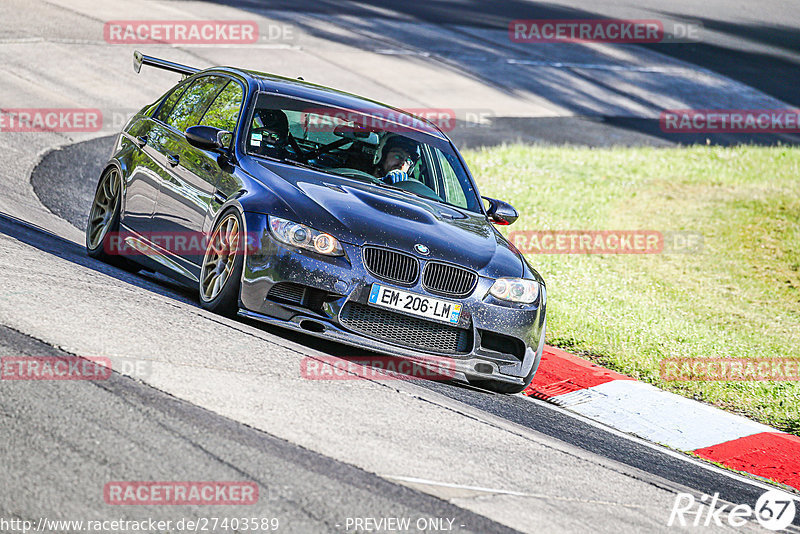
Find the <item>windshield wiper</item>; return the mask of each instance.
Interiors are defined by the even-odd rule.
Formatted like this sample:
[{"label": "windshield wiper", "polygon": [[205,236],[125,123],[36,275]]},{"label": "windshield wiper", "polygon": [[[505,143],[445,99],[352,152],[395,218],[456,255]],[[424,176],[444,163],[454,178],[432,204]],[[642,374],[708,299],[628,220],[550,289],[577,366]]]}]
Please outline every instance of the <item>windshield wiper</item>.
[{"label": "windshield wiper", "polygon": [[281,159],[280,162],[288,163],[292,165],[314,170],[327,172],[327,169],[307,163],[303,162],[290,158],[286,157]]}]

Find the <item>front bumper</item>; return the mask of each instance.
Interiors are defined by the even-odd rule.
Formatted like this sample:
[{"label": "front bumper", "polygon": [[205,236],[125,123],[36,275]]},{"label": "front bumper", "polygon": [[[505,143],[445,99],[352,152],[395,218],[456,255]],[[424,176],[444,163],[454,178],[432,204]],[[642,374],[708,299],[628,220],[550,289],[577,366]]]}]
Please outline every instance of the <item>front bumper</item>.
[{"label": "front bumper", "polygon": [[[442,352],[432,347],[410,346],[392,339],[355,330],[342,321],[342,312],[349,303],[367,306],[371,284],[396,285],[375,277],[364,266],[360,247],[342,242],[346,255],[342,257],[325,257],[312,252],[285,246],[272,238],[267,227],[267,217],[261,214],[245,213],[249,247],[245,257],[240,298],[240,315],[364,349],[424,362],[431,356],[452,358],[455,364],[455,377],[468,380],[488,380],[524,385],[538,368],[543,342],[546,294],[543,287],[538,301],[529,306],[499,302],[488,294],[493,279],[479,277],[476,288],[468,298],[449,300],[462,303],[462,313],[457,328],[466,335],[463,350]],[[291,283],[310,288],[305,299],[296,301],[274,297],[271,291],[277,283]],[[444,298],[429,292],[419,282],[414,286],[395,286],[412,292],[437,298]],[[512,342],[498,346],[496,339]],[[423,262],[433,258],[418,258]],[[504,352],[506,346],[515,347]],[[405,316],[400,311],[395,316]]]}]

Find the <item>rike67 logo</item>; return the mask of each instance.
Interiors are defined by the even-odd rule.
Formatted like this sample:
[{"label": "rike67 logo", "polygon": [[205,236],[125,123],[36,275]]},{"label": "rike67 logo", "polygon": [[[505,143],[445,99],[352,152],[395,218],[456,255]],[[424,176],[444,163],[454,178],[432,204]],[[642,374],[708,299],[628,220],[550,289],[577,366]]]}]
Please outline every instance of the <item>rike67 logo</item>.
[{"label": "rike67 logo", "polygon": [[759,497],[754,508],[746,504],[736,505],[720,502],[718,492],[712,496],[703,494],[699,500],[689,493],[678,493],[675,500],[668,522],[668,526],[689,527],[701,527],[718,526],[743,527],[754,519],[764,528],[774,531],[786,529],[794,520],[796,513],[796,498],[781,490],[770,490]]}]

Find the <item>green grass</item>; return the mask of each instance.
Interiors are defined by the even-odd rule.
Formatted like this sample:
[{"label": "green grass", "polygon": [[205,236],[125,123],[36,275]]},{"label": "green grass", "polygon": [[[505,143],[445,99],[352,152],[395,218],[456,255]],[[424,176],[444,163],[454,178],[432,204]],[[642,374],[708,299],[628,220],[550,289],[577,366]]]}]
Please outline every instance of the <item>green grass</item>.
[{"label": "green grass", "polygon": [[699,358],[800,358],[800,149],[781,147],[753,147],[623,148],[601,149],[512,145],[465,152],[466,159],[480,185],[482,194],[509,201],[522,213],[520,220],[507,230],[621,230],[693,231],[703,234],[702,251],[693,254],[593,255],[528,254],[527,259],[544,276],[548,291],[548,343],[581,354],[604,365],[667,390],[704,401],[796,434],[800,433],[800,384],[796,382],[664,382],[660,377],[659,362],[666,357]]}]

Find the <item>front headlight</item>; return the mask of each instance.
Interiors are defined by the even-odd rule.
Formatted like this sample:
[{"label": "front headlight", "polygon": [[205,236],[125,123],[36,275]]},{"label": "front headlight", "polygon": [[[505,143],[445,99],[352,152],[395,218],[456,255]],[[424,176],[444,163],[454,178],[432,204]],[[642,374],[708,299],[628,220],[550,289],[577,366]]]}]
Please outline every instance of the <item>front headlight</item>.
[{"label": "front headlight", "polygon": [[499,299],[514,302],[529,304],[534,302],[538,298],[539,292],[539,283],[533,280],[514,278],[500,278],[495,281],[490,290],[490,294]]},{"label": "front headlight", "polygon": [[338,240],[334,237],[326,233],[320,232],[309,227],[298,223],[277,217],[269,216],[269,225],[271,233],[277,240],[285,244],[296,247],[311,250],[320,254],[331,256],[340,256],[344,255],[344,251]]}]

